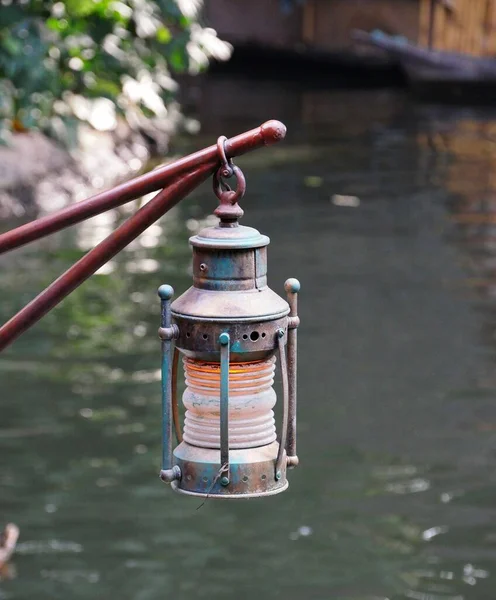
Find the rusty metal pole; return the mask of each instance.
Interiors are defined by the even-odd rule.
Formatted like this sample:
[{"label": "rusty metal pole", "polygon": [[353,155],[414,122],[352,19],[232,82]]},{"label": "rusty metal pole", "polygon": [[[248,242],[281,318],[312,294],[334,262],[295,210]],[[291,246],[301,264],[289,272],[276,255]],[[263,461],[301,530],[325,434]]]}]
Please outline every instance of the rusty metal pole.
[{"label": "rusty metal pole", "polygon": [[[217,144],[206,148],[101,193],[86,200],[75,203],[59,211],[26,224],[13,230],[0,235],[0,254],[21,246],[111,209],[151,192],[164,188],[173,180],[201,166],[205,166],[213,170],[219,161]],[[256,128],[226,140],[225,147],[227,158],[236,157],[255,149],[276,143],[285,137],[286,127],[280,121],[270,120]]]},{"label": "rusty metal pole", "polygon": [[77,262],[47,288],[0,328],[0,351],[4,349],[60,302],[64,298],[88,278],[152,224],[211,175],[214,169],[208,164],[184,176],[157,195],[104,240]]}]

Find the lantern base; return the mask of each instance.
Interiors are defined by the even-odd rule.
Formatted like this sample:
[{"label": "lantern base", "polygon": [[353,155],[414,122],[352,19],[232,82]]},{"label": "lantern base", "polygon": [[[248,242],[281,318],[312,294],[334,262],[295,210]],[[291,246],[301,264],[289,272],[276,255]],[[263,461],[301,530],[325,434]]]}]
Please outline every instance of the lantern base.
[{"label": "lantern base", "polygon": [[265,446],[247,449],[234,449],[229,452],[230,463],[229,484],[222,485],[219,470],[220,451],[216,449],[202,448],[183,442],[174,450],[174,463],[178,465],[181,471],[181,480],[172,482],[172,488],[179,493],[196,496],[218,498],[249,498],[273,495],[285,491],[289,485],[286,476],[286,459],[283,460],[283,466],[276,479],[275,467],[279,443],[275,442]]}]

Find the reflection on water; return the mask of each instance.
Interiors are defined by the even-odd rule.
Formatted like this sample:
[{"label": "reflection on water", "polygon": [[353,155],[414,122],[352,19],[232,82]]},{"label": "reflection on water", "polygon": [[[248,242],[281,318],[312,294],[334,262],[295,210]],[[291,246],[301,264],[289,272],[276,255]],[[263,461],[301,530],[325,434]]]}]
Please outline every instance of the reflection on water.
[{"label": "reflection on water", "polygon": [[[403,97],[385,92],[303,92],[265,84],[206,82],[200,93],[208,112],[202,135],[178,150],[211,142],[220,132],[229,135],[274,116],[287,121],[289,134],[286,144],[240,158],[248,180],[244,221],[270,235],[269,272],[271,287],[281,292],[286,277],[301,278],[299,454],[302,466],[292,474],[290,491],[276,498],[228,503],[209,501],[198,511],[198,500],[176,496],[158,481],[160,453],[159,344],[155,334],[159,316],[157,285],[168,281],[179,291],[190,285],[188,235],[202,227],[216,203],[207,184],[75,292],[1,357],[0,520],[17,522],[21,530],[20,546],[8,576],[1,572],[0,598],[250,598],[389,600],[485,600],[493,596],[496,561],[494,392],[496,387],[495,318],[496,113],[412,107]],[[1,317],[5,319],[128,216],[124,208],[2,259]]]}]

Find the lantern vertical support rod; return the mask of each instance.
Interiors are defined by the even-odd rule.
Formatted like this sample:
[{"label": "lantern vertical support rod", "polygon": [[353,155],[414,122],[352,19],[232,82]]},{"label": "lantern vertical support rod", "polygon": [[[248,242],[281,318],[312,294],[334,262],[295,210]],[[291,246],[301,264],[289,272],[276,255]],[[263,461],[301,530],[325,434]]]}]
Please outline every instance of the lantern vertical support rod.
[{"label": "lantern vertical support rod", "polygon": [[162,446],[163,450],[162,457],[162,471],[171,468],[172,464],[172,404],[171,399],[172,393],[171,374],[172,376],[171,361],[171,346],[172,342],[171,337],[167,335],[160,335],[163,331],[165,334],[171,325],[171,301],[174,292],[172,287],[168,285],[161,285],[158,291],[159,296],[161,300],[161,326],[159,335],[162,340],[161,380],[162,396],[162,433],[163,441]]},{"label": "lantern vertical support rod", "polygon": [[220,481],[221,485],[225,486],[229,484],[230,477],[229,460],[229,374],[230,352],[230,338],[229,334],[224,332],[219,337],[220,349],[220,459],[222,476]]},{"label": "lantern vertical support rod", "polygon": [[297,279],[291,278],[285,282],[285,288],[290,309],[288,320],[288,331],[287,350],[289,405],[288,410],[288,434],[286,447],[287,455],[287,463],[290,468],[298,465],[298,458],[296,452],[297,418],[297,330],[300,321],[297,312],[297,303],[298,295],[301,286]]},{"label": "lantern vertical support rod", "polygon": [[284,339],[285,333],[284,329],[279,329],[277,333],[277,340],[280,360],[280,364],[282,379],[283,401],[283,419],[275,470],[275,479],[280,480],[282,476],[282,471],[287,439],[289,419],[289,393],[288,366],[286,356],[286,347],[285,349],[286,340]]},{"label": "lantern vertical support rod", "polygon": [[172,425],[173,419],[172,396],[172,378],[174,375],[172,367],[172,340],[177,338],[178,330],[177,326],[171,324],[171,302],[174,292],[173,288],[169,285],[163,285],[159,287],[158,294],[161,300],[161,325],[159,329],[159,336],[162,341],[162,361],[161,366],[162,388],[162,467],[160,474],[161,479],[167,482],[171,482],[181,477],[178,467],[173,467],[172,461],[173,457],[172,452]]}]

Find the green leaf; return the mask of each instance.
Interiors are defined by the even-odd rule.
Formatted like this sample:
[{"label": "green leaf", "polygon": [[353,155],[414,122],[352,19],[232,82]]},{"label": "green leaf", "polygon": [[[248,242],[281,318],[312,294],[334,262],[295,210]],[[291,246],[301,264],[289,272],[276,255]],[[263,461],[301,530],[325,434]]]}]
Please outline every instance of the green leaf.
[{"label": "green leaf", "polygon": [[171,53],[169,57],[170,64],[173,69],[179,72],[183,71],[187,68],[188,62],[188,58],[185,49],[178,47],[176,47]]},{"label": "green leaf", "polygon": [[157,29],[156,36],[157,41],[162,44],[166,44],[170,42],[172,38],[172,34],[168,28],[162,25]]},{"label": "green leaf", "polygon": [[98,6],[99,2],[92,0],[66,0],[65,3],[68,16],[81,17],[87,17],[93,13],[98,11]]},{"label": "green leaf", "polygon": [[48,18],[45,22],[45,26],[50,30],[56,32],[61,32],[67,29],[68,23],[66,19],[58,19],[51,17],[53,18]]},{"label": "green leaf", "polygon": [[13,56],[17,56],[22,54],[23,46],[20,40],[8,34],[1,37],[1,45],[9,54]]},{"label": "green leaf", "polygon": [[102,96],[110,99],[114,99],[118,97],[121,91],[120,86],[115,82],[107,79],[97,78],[96,79],[95,85],[90,88],[86,93],[94,97]]}]

